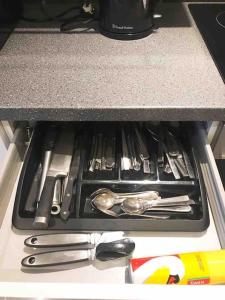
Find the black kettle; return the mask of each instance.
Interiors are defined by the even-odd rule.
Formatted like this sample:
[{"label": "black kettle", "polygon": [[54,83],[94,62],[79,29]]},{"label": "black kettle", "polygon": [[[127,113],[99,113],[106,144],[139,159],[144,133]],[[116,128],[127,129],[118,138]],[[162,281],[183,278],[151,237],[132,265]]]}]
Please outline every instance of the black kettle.
[{"label": "black kettle", "polygon": [[155,3],[155,0],[99,0],[99,6],[100,12],[99,19],[100,31],[102,34],[111,38],[123,40],[139,39],[148,36],[152,32],[153,24],[153,15]]}]

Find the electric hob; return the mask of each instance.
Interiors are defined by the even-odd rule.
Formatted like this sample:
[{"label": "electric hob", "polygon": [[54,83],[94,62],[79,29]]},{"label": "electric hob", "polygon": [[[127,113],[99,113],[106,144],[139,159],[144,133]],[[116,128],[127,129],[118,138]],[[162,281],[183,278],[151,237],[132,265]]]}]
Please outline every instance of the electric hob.
[{"label": "electric hob", "polygon": [[189,7],[191,13],[202,36],[207,46],[222,77],[225,84],[225,4],[190,4]]}]

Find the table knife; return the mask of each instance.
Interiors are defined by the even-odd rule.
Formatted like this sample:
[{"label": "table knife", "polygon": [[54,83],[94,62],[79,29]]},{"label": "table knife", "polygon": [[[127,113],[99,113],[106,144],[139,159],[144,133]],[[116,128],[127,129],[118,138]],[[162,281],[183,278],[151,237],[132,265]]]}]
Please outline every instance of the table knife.
[{"label": "table knife", "polygon": [[107,261],[117,259],[123,257],[129,256],[133,251],[135,247],[134,243],[131,239],[125,238],[123,239],[105,243],[99,243],[96,247],[92,249],[78,250],[67,250],[51,251],[34,254],[26,257],[21,262],[22,266],[27,267],[49,267],[59,265],[72,263],[86,261],[92,261],[96,259],[103,261]]},{"label": "table knife", "polygon": [[112,135],[107,137],[106,148],[106,169],[108,170],[112,170],[115,166],[115,162],[116,140],[115,132],[113,132]]},{"label": "table knife", "polygon": [[136,134],[136,137],[139,150],[139,155],[142,161],[145,160],[149,159],[150,156],[145,142],[143,139],[143,138],[137,126],[136,127],[135,125],[134,130]]},{"label": "table knife", "polygon": [[74,154],[73,157],[71,164],[67,182],[64,194],[62,198],[62,203],[61,208],[60,215],[63,220],[67,220],[70,214],[71,202],[72,202],[73,194],[74,184],[78,176],[80,164],[80,155],[81,157],[79,142],[76,143]]},{"label": "table knife", "polygon": [[47,228],[49,222],[52,203],[55,184],[57,178],[64,178],[68,176],[70,165],[72,159],[74,140],[74,128],[71,126],[66,126],[61,129],[60,135],[54,149],[53,154],[52,160],[48,170],[45,182],[39,203],[36,211],[36,215],[33,224],[35,228],[43,229],[41,228]]}]

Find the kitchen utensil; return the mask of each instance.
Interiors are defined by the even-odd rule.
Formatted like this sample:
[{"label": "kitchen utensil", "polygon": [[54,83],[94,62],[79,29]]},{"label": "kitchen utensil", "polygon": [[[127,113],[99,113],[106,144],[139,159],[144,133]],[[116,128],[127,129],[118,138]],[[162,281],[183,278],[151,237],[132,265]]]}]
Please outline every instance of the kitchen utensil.
[{"label": "kitchen utensil", "polygon": [[31,255],[26,257],[22,260],[21,264],[26,267],[46,267],[78,262],[85,261],[93,261],[96,259],[102,261],[107,261],[117,259],[123,257],[129,256],[133,252],[135,245],[133,241],[127,238],[123,239],[106,243],[99,243],[96,248],[83,250],[68,250],[52,251],[41,253]]},{"label": "kitchen utensil", "polygon": [[66,246],[83,245],[86,250],[86,246],[93,248],[99,243],[104,242],[109,242],[123,238],[125,232],[121,231],[111,231],[109,232],[92,232],[78,233],[74,232],[52,233],[34,235],[26,238],[24,242],[25,246],[39,248],[59,247]]},{"label": "kitchen utensil", "polygon": [[127,199],[124,200],[121,205],[121,208],[124,212],[129,213],[142,214],[147,210],[152,208],[163,207],[179,206],[193,204],[195,202],[189,199],[188,195],[183,195],[185,196],[182,196],[167,198],[155,200],[143,200],[139,198]]},{"label": "kitchen utensil", "polygon": [[140,171],[141,167],[141,161],[139,157],[138,156],[137,151],[135,145],[134,134],[133,130],[132,133],[130,137],[131,150],[133,154],[134,159],[133,163],[133,167],[135,171]]},{"label": "kitchen utensil", "polygon": [[75,150],[73,156],[73,157],[70,168],[67,184],[65,188],[65,191],[62,199],[62,203],[61,208],[60,215],[63,220],[67,220],[70,214],[70,209],[73,196],[73,194],[74,184],[78,176],[79,169],[80,165],[80,158],[81,152],[80,154],[81,149],[80,148],[80,144],[79,139],[78,139],[75,146]]},{"label": "kitchen utensil", "polygon": [[104,135],[103,137],[102,144],[102,151],[101,164],[101,168],[102,170],[106,170],[106,153],[107,139]]},{"label": "kitchen utensil", "polygon": [[131,137],[129,133],[130,132],[126,133],[126,139],[128,151],[128,156],[130,160],[130,169],[132,169],[133,170],[135,166],[135,152],[132,150],[134,150],[132,146]]},{"label": "kitchen utensil", "polygon": [[174,158],[170,157],[169,153],[165,144],[163,142],[162,144],[164,151],[165,154],[171,169],[173,174],[175,178],[175,179],[179,180],[181,178],[177,168],[174,161]]},{"label": "kitchen utensil", "polygon": [[37,205],[38,198],[39,194],[41,177],[42,173],[42,165],[41,163],[39,164],[32,182],[31,187],[29,191],[27,199],[24,210],[29,213],[34,213],[36,209]]},{"label": "kitchen utensil", "polygon": [[182,176],[183,177],[188,177],[188,172],[183,160],[183,158],[178,156],[178,157],[174,159],[174,162],[178,170]]},{"label": "kitchen utensil", "polygon": [[43,189],[38,207],[36,211],[36,214],[33,225],[36,228],[47,228],[48,226],[54,190],[55,182],[57,178],[64,178],[68,176],[73,151],[74,139],[74,130],[73,126],[66,126],[62,128],[62,129],[58,140],[54,149],[53,157],[46,177],[45,184]]},{"label": "kitchen utensil", "polygon": [[125,134],[124,128],[123,127],[121,131],[122,137],[122,153],[121,164],[121,168],[122,172],[123,170],[125,171],[130,170],[131,166],[131,161],[129,156],[128,147]]},{"label": "kitchen utensil", "polygon": [[46,177],[48,171],[52,156],[52,151],[54,147],[58,132],[58,126],[57,126],[54,124],[52,124],[48,129],[43,142],[43,149],[44,155],[42,167],[42,173],[41,177],[39,193],[38,198],[38,202],[39,202],[43,188],[45,183]]},{"label": "kitchen utensil", "polygon": [[131,213],[127,212],[117,213],[112,210],[106,209],[99,209],[99,211],[105,214],[116,218],[123,217],[133,217],[137,216],[138,218],[142,217],[140,218],[157,219],[161,220],[168,219],[171,217],[168,215],[160,215],[156,213],[146,214]]},{"label": "kitchen utensil", "polygon": [[102,193],[97,195],[96,195],[92,202],[96,208],[106,210],[104,209],[109,209],[115,205],[118,204],[122,203],[125,198],[119,198],[115,199],[111,194],[107,193]]},{"label": "kitchen utensil", "polygon": [[62,182],[61,178],[58,178],[55,183],[54,191],[53,195],[53,199],[52,203],[51,212],[52,215],[58,215],[60,212],[61,208],[62,192]]},{"label": "kitchen utensil", "polygon": [[142,161],[147,160],[150,158],[148,150],[146,145],[140,132],[139,131],[138,127],[136,126],[134,126],[134,128],[136,136],[136,140],[137,146],[139,150],[139,157],[140,157]]},{"label": "kitchen utensil", "polygon": [[97,244],[100,239],[102,235],[101,233],[78,233],[70,232],[64,233],[66,232],[62,233],[44,234],[30,236],[24,241],[24,245],[30,247],[40,248],[57,247],[62,247],[78,245],[92,245],[93,247]]},{"label": "kitchen utensil", "polygon": [[180,146],[184,160],[185,164],[187,169],[188,175],[191,179],[194,179],[195,177],[194,171],[190,161],[190,159],[187,153],[182,145],[180,145]]},{"label": "kitchen utensil", "polygon": [[96,162],[95,169],[101,170],[102,168],[102,164],[101,166],[102,161],[103,147],[103,134],[101,133],[99,133],[97,137],[97,151],[95,159]]},{"label": "kitchen utensil", "polygon": [[100,188],[91,194],[91,198],[92,198],[99,194],[104,193],[110,193],[111,195],[112,196],[116,198],[125,197],[138,197],[136,196],[143,197],[151,197],[151,199],[160,198],[159,195],[160,194],[156,191],[146,191],[136,192],[120,193],[116,193],[111,191],[110,189],[106,188]]},{"label": "kitchen utensil", "polygon": [[180,154],[178,144],[175,137],[169,130],[165,130],[166,134],[165,135],[166,139],[166,143],[169,155],[172,157],[176,157]]},{"label": "kitchen utensil", "polygon": [[98,149],[97,149],[98,147],[97,138],[94,134],[92,138],[91,154],[90,165],[89,170],[90,172],[94,172],[96,163],[96,158]]},{"label": "kitchen utensil", "polygon": [[[38,267],[51,266],[87,260],[94,260],[95,258],[104,261],[114,259],[130,255],[136,246],[131,239],[126,238],[122,238],[124,232],[107,232],[105,233],[63,233],[49,234],[35,235],[28,238],[24,241],[25,246],[39,248],[69,247],[71,248],[57,251],[51,251],[30,255],[22,260],[22,265],[28,267]],[[79,245],[79,251],[71,247],[71,246]]]},{"label": "kitchen utensil", "polygon": [[90,196],[92,200],[92,204],[97,208],[101,210],[109,209],[115,205],[117,204],[121,204],[125,199],[134,198],[140,197],[140,198],[152,200],[153,199],[157,199],[159,198],[159,194],[157,192],[153,191],[149,191],[132,193],[113,193],[111,190],[107,189],[99,189]]},{"label": "kitchen utensil", "polygon": [[105,153],[106,157],[106,167],[108,170],[112,170],[115,166],[115,157],[116,139],[115,135],[113,132],[112,136],[106,137],[106,141],[107,140]]},{"label": "kitchen utensil", "polygon": [[[142,201],[137,201],[135,205],[127,205],[127,203],[123,203],[125,204],[121,205],[121,209],[125,212],[124,213],[132,215],[142,215],[147,211],[164,212],[183,213],[188,213],[192,211],[192,209],[190,205],[188,205],[180,206],[182,205],[163,207],[153,206],[151,207]],[[139,200],[141,199],[136,199]]]}]

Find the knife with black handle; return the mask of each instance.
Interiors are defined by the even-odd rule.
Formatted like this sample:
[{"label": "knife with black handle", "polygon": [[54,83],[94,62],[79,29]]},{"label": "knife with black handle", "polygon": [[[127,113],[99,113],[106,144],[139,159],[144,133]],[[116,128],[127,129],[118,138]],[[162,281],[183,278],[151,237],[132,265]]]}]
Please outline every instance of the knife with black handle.
[{"label": "knife with black handle", "polygon": [[24,210],[28,213],[34,213],[36,209],[37,205],[38,198],[40,186],[41,177],[42,173],[42,165],[41,162],[38,166],[29,191],[28,196],[26,201]]},{"label": "knife with black handle", "polygon": [[67,220],[71,212],[70,210],[71,206],[72,198],[73,198],[74,184],[78,176],[80,163],[80,152],[79,141],[78,141],[75,146],[75,149],[73,157],[71,164],[68,178],[67,183],[62,200],[60,215],[63,220]]},{"label": "knife with black handle", "polygon": [[116,259],[128,256],[132,253],[135,247],[134,242],[130,239],[127,238],[115,241],[106,243],[101,243],[96,246],[96,248],[83,250],[67,250],[51,251],[30,255],[24,258],[21,263],[23,267],[36,267],[34,268],[43,267],[48,267],[85,261],[92,261],[96,259],[102,261],[107,261]]},{"label": "knife with black handle", "polygon": [[38,206],[36,211],[36,215],[33,224],[34,228],[43,229],[48,227],[50,217],[53,198],[55,183],[57,178],[64,178],[68,176],[70,165],[72,158],[73,149],[74,141],[74,128],[71,126],[64,126],[61,131],[59,138],[54,149],[53,154],[52,160],[47,173],[44,186]]}]

